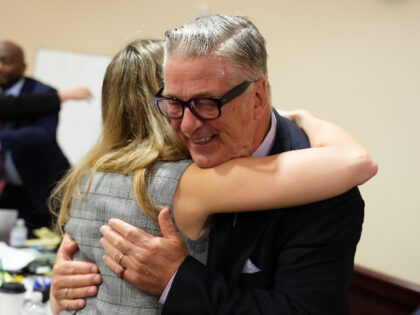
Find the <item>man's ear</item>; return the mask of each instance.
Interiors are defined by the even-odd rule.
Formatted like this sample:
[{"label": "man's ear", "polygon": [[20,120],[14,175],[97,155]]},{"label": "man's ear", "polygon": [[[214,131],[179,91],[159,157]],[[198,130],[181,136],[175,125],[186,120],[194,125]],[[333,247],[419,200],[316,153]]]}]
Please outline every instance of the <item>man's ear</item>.
[{"label": "man's ear", "polygon": [[253,96],[255,97],[254,108],[254,118],[258,120],[261,118],[261,117],[266,111],[268,105],[267,86],[267,82],[265,78],[262,78],[255,82],[254,81],[255,88]]}]

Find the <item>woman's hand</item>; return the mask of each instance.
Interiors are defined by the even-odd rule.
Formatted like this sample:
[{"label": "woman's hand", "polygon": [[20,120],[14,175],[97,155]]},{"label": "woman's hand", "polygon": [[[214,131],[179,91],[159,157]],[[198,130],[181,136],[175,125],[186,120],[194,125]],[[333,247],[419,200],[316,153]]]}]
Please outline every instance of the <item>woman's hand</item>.
[{"label": "woman's hand", "polygon": [[52,282],[50,292],[50,305],[53,314],[57,314],[64,309],[74,310],[83,308],[86,303],[85,298],[92,296],[97,294],[98,289],[96,285],[102,283],[102,278],[96,265],[92,263],[76,261],[73,261],[73,255],[78,249],[77,243],[69,236],[65,234],[62,242],[57,254],[52,275]]},{"label": "woman's hand", "polygon": [[280,110],[278,111],[280,115],[292,121],[296,124],[301,128],[302,128],[302,120],[306,117],[312,116],[307,110],[301,109],[296,109],[298,110],[282,111]]}]

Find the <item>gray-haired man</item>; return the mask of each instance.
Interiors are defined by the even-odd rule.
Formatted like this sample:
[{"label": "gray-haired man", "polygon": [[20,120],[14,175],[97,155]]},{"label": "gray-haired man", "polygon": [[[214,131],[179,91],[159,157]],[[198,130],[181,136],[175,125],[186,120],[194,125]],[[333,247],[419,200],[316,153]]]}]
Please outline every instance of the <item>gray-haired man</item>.
[{"label": "gray-haired man", "polygon": [[[121,235],[126,235],[126,226],[115,227],[120,234],[108,230],[104,235],[109,243],[115,245],[112,251],[125,253],[137,251],[142,254],[136,270],[126,270],[132,274],[131,281],[141,289],[159,297],[164,305],[162,314],[349,314],[347,295],[352,272],[355,249],[360,237],[364,205],[356,187],[344,195],[328,200],[296,208],[241,214],[235,217],[230,215],[217,215],[212,224],[207,267],[187,255],[184,244],[171,235],[163,238],[146,235],[143,231],[131,232],[130,242],[124,242]],[[181,105],[182,110],[172,112],[163,102],[158,104],[163,114],[170,118],[173,126],[187,146],[195,163],[201,167],[211,167],[238,156],[261,156],[308,147],[308,139],[298,128],[281,117],[271,108],[270,91],[267,75],[267,57],[264,38],[247,18],[215,15],[198,19],[166,33],[165,86],[156,97],[162,100],[169,98]],[[195,100],[207,98],[219,104],[219,116],[207,121],[194,111]],[[246,87],[242,96],[226,103],[222,95],[235,88]],[[109,256],[105,262],[116,272],[121,267]],[[87,274],[85,280],[94,276]]]}]

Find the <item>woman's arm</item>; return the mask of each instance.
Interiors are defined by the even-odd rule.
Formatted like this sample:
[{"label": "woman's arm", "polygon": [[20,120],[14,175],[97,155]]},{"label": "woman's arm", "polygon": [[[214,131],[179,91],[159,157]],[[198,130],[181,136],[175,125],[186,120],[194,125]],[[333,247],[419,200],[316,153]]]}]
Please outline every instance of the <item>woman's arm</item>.
[{"label": "woman's arm", "polygon": [[289,118],[293,120],[307,133],[312,147],[308,149],[292,151],[262,158],[239,158],[224,163],[214,168],[202,169],[193,164],[184,173],[178,185],[174,200],[174,213],[177,224],[183,233],[193,239],[200,238],[205,231],[210,214],[225,212],[238,212],[273,209],[301,205],[322,200],[336,196],[345,192],[355,186],[362,184],[375,175],[377,171],[377,164],[360,144],[346,131],[334,124],[314,117],[306,111],[301,110],[290,113]]}]

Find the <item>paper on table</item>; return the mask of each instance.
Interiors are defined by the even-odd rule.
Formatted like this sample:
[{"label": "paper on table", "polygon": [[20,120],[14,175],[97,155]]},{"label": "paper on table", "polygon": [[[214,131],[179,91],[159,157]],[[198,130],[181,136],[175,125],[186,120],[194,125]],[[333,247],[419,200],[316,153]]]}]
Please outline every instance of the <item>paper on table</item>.
[{"label": "paper on table", "polygon": [[18,249],[8,246],[5,242],[0,242],[0,258],[3,264],[3,269],[6,271],[16,272],[19,271],[25,267],[36,258],[37,252],[33,250],[29,249]]}]

